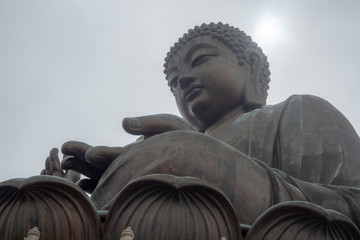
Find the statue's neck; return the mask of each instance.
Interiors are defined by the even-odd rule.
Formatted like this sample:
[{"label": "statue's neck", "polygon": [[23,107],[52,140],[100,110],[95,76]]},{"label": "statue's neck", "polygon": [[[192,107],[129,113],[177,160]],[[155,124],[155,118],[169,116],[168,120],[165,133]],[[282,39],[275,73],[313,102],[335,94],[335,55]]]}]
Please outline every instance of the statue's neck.
[{"label": "statue's neck", "polygon": [[218,120],[212,125],[208,128],[206,129],[205,133],[211,135],[212,135],[211,133],[215,131],[218,131],[226,127],[227,127],[241,115],[246,112],[246,110],[244,106],[242,105],[238,107],[237,107],[230,111]]}]

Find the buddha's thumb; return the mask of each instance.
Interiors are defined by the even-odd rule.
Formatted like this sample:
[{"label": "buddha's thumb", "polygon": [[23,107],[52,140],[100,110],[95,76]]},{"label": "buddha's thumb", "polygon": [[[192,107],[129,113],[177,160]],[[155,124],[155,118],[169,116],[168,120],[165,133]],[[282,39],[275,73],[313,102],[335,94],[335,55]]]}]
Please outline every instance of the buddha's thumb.
[{"label": "buddha's thumb", "polygon": [[147,137],[159,134],[170,131],[179,130],[193,130],[187,122],[183,119],[175,115],[167,114],[158,114],[154,115],[151,115],[139,117],[125,118],[122,123],[125,131],[131,134],[136,135],[143,135]]}]

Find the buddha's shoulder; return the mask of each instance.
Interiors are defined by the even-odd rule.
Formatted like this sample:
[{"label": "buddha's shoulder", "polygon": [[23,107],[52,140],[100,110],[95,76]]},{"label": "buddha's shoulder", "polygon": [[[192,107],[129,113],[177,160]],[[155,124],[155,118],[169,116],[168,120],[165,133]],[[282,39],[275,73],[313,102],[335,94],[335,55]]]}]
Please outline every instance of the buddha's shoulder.
[{"label": "buddha's shoulder", "polygon": [[323,98],[311,95],[292,95],[284,101],[277,104],[271,105],[267,105],[259,109],[254,110],[240,116],[241,119],[253,121],[255,119],[258,121],[264,121],[269,122],[270,120],[277,121],[283,118],[298,118],[300,119],[304,117],[304,115],[310,116],[334,114],[337,115],[341,113],[327,101]]},{"label": "buddha's shoulder", "polygon": [[284,101],[274,105],[267,105],[263,108],[261,109],[262,111],[277,110],[275,109],[281,110],[290,109],[294,110],[298,108],[305,109],[317,109],[322,108],[320,109],[328,108],[335,109],[328,101],[320,97],[312,95],[293,95],[289,97]]},{"label": "buddha's shoulder", "polygon": [[325,105],[332,106],[328,101],[320,97],[312,95],[292,95],[287,99],[283,102],[298,102],[302,104],[302,105],[307,104],[311,104],[312,107],[314,103],[316,107],[318,105]]}]

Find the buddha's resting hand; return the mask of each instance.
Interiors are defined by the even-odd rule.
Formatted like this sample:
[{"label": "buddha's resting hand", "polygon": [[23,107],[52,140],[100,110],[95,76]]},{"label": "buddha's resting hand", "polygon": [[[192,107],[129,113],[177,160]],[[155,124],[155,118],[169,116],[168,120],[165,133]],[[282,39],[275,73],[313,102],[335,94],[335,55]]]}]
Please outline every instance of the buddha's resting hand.
[{"label": "buddha's resting hand", "polygon": [[82,179],[77,183],[81,188],[90,193],[93,191],[102,175],[115,158],[116,158],[129,147],[146,138],[169,131],[180,130],[192,130],[189,124],[181,118],[170,114],[159,114],[153,115],[132,118],[125,118],[123,121],[123,127],[127,133],[135,135],[143,135],[137,141],[124,147],[115,147],[97,146],[93,147],[85,143],[72,141],[65,143],[62,147],[62,153],[66,156],[61,163],[61,168],[69,170],[72,169],[90,178],[88,179]]},{"label": "buddha's resting hand", "polygon": [[77,182],[80,178],[80,173],[76,171],[72,170],[64,171],[60,166],[60,161],[58,155],[58,150],[57,148],[53,148],[50,152],[49,157],[46,158],[45,165],[45,169],[42,170],[40,174],[43,175],[49,175],[61,177],[65,178],[73,182]]}]

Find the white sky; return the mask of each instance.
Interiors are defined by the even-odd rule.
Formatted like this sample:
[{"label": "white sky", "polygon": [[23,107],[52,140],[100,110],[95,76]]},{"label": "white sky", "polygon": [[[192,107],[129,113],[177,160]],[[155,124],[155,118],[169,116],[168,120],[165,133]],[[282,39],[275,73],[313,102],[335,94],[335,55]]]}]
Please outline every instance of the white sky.
[{"label": "white sky", "polygon": [[78,140],[94,145],[122,146],[137,138],[122,131],[121,122],[124,117],[161,113],[178,114],[173,97],[168,89],[162,70],[163,60],[170,46],[188,29],[200,24],[221,21],[240,28],[253,37],[268,56],[272,73],[268,100],[268,104],[274,104],[282,101],[292,94],[312,94],[325,98],[340,110],[360,133],[360,111],[358,106],[360,79],[360,0],[338,1],[334,0],[252,1],[245,0],[229,1],[207,0],[158,1],[72,0],[0,0],[0,182],[10,178],[36,176],[44,167],[45,158],[52,147],[60,147],[67,140]]}]

